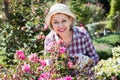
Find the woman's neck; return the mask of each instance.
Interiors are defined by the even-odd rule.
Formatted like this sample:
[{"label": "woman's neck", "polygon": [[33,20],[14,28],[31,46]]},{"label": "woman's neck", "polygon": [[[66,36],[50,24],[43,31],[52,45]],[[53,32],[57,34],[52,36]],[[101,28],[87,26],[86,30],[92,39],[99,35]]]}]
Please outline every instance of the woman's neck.
[{"label": "woman's neck", "polygon": [[73,32],[71,30],[69,33],[61,36],[60,37],[66,44],[67,45],[71,42],[72,38],[72,36]]}]

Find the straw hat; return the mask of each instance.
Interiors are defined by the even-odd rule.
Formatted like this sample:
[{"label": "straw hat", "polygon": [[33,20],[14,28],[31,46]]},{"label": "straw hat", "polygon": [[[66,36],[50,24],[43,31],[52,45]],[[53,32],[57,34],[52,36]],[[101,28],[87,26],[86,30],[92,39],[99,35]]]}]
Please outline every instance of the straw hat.
[{"label": "straw hat", "polygon": [[64,4],[58,3],[56,4],[54,4],[50,9],[50,10],[46,16],[45,23],[50,26],[50,22],[51,18],[54,14],[61,13],[65,14],[72,17],[73,19],[73,24],[75,22],[76,18],[74,14],[70,11],[69,7]]}]

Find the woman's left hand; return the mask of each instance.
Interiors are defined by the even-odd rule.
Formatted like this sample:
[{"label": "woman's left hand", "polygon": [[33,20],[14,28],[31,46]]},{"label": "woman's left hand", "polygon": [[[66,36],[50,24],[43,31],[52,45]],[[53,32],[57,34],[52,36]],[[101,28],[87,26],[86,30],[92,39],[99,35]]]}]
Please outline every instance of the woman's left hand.
[{"label": "woman's left hand", "polygon": [[[94,62],[93,59],[85,55],[79,54],[79,59],[77,60],[77,64],[79,64],[80,68],[92,67],[90,66],[92,66]],[[77,54],[77,56],[78,56],[78,55]]]},{"label": "woman's left hand", "polygon": [[92,66],[94,62],[93,59],[89,58],[88,63],[87,62],[84,66],[84,68],[89,67],[91,67]]}]

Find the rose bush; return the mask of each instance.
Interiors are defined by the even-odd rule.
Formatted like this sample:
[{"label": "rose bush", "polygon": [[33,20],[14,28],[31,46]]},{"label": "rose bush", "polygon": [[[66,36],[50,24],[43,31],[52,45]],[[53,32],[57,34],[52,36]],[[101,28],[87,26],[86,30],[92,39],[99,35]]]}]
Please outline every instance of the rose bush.
[{"label": "rose bush", "polygon": [[78,63],[75,62],[76,57],[70,57],[69,58],[68,53],[65,53],[66,49],[67,48],[59,46],[62,42],[60,39],[58,42],[54,42],[49,44],[49,52],[45,53],[42,55],[38,56],[38,54],[37,53],[33,53],[28,55],[25,55],[25,51],[23,50],[17,50],[15,54],[15,59],[16,65],[11,65],[10,68],[6,69],[4,68],[1,70],[2,72],[0,77],[4,80],[80,80],[91,79],[91,80],[95,77],[93,76],[89,76],[89,68],[83,69],[79,67],[78,68]]},{"label": "rose bush", "polygon": [[[38,56],[38,53],[34,53],[27,55],[25,54],[25,50],[17,50],[15,54],[15,60],[16,65],[12,65],[8,68],[0,67],[0,79],[5,80],[119,80],[120,78],[120,47],[115,47],[112,49],[113,57],[114,58],[110,58],[107,60],[103,60],[99,61],[99,62],[96,66],[91,69],[85,68],[84,69],[79,67],[78,68],[78,63],[75,62],[76,57],[69,57],[67,52],[65,54],[66,48],[59,46],[56,44],[60,44],[63,42],[60,40],[57,42],[53,42],[49,44],[49,50],[48,52],[43,54],[43,55]],[[94,75],[93,73],[92,69],[93,71],[94,69]]]}]

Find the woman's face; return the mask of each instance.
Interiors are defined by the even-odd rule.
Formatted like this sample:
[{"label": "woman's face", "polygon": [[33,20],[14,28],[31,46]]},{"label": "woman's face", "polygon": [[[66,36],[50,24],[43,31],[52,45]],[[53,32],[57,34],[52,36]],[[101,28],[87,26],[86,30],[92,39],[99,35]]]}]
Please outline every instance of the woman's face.
[{"label": "woman's face", "polygon": [[66,34],[69,33],[72,22],[72,18],[67,16],[68,15],[62,14],[56,14],[52,16],[51,21],[52,28],[55,32],[61,36]]}]

